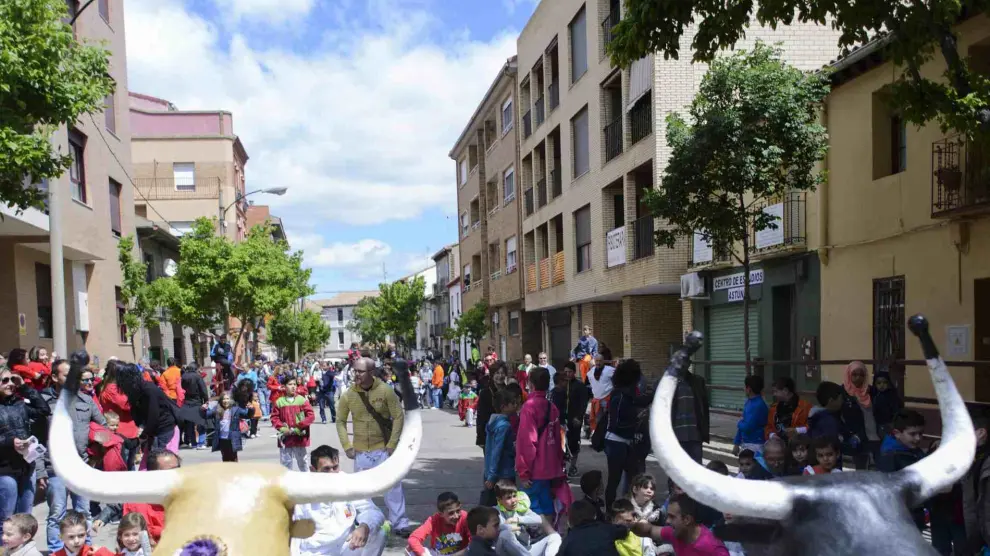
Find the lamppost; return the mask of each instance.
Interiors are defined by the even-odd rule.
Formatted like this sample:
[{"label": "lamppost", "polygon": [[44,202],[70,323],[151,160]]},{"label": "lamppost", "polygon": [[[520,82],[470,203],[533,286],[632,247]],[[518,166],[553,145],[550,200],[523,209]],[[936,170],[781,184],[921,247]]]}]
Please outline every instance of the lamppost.
[{"label": "lamppost", "polygon": [[285,195],[287,191],[288,187],[273,187],[271,188],[261,189],[248,192],[243,195],[236,195],[234,201],[222,209],[220,213],[220,222],[223,233],[226,233],[226,214],[228,210],[249,196],[259,193],[269,194],[279,196]]}]

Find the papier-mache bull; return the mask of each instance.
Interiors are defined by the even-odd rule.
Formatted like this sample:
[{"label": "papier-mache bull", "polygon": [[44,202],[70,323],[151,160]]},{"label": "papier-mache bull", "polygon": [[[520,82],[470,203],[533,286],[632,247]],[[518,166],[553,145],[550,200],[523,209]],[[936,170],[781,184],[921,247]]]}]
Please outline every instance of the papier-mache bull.
[{"label": "papier-mache bull", "polygon": [[690,366],[690,356],[701,347],[702,335],[693,331],[673,357],[658,388],[651,412],[651,437],[656,456],[665,472],[693,498],[726,513],[760,521],[738,528],[749,532],[744,541],[758,541],[760,552],[782,556],[889,556],[897,554],[932,555],[938,554],[918,531],[908,511],[961,479],[970,467],[975,455],[976,439],[970,416],[929,333],[927,320],[920,315],[909,318],[908,327],[918,337],[936,392],[943,426],[941,446],[932,454],[897,473],[861,472],[795,477],[773,481],[754,481],[725,476],[709,470],[693,461],[677,442],[671,423],[671,406],[679,374]]},{"label": "papier-mache bull", "polygon": [[[396,450],[383,464],[373,469],[351,474],[328,474],[291,471],[274,464],[244,463],[212,463],[171,470],[136,472],[102,472],[87,465],[76,452],[69,402],[78,390],[82,369],[90,360],[85,350],[71,355],[69,376],[53,417],[49,445],[55,471],[72,491],[94,500],[113,503],[138,502],[164,505],[166,515],[165,526],[154,554],[166,556],[211,553],[217,556],[289,556],[290,537],[307,537],[313,533],[314,525],[311,521],[292,522],[292,513],[295,504],[371,498],[388,490],[408,473],[419,451],[422,435],[421,413],[415,396],[404,396],[405,421]],[[408,371],[403,372],[395,370],[404,391],[412,391]],[[205,544],[216,550],[194,551]]]}]

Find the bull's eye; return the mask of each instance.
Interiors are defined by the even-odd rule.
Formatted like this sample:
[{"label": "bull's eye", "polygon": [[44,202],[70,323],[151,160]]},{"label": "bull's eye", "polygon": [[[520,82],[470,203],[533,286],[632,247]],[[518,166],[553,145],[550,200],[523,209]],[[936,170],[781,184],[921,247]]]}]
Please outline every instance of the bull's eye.
[{"label": "bull's eye", "polygon": [[180,550],[176,552],[175,556],[228,556],[228,550],[226,544],[218,537],[209,535],[206,535],[196,538],[185,544]]}]

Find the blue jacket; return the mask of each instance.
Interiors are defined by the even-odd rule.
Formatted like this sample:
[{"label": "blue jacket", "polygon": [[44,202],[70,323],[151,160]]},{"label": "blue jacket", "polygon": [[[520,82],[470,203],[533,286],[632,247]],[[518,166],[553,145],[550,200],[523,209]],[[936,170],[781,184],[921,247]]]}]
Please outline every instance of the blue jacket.
[{"label": "blue jacket", "polygon": [[[882,472],[891,473],[904,469],[922,459],[926,455],[922,449],[911,449],[895,438],[891,433],[882,440],[880,451],[880,456],[877,460],[877,470]],[[922,531],[925,527],[925,509],[923,505],[909,510],[917,527]]]},{"label": "blue jacket", "polygon": [[259,380],[257,372],[255,369],[251,369],[241,374],[238,378],[238,381],[245,379],[249,380],[252,384],[255,391],[258,389],[258,384]]},{"label": "blue jacket", "polygon": [[502,414],[492,414],[486,427],[485,452],[485,467],[484,480],[493,482],[503,478],[515,479],[515,438],[512,432],[512,428],[508,417]]},{"label": "blue jacket", "polygon": [[324,371],[321,379],[320,390],[323,393],[331,393],[335,391],[335,379],[337,375],[337,371],[333,370],[334,371]]},{"label": "blue jacket", "polygon": [[586,354],[594,357],[598,355],[598,341],[592,336],[581,336],[578,341],[577,345],[571,354],[573,358],[580,359]]},{"label": "blue jacket", "polygon": [[[249,417],[250,410],[234,405],[231,409],[231,420],[228,438],[231,442],[232,448],[235,452],[242,450],[242,439],[240,429],[240,424],[241,420]],[[217,405],[217,411],[210,407],[204,411],[204,415],[211,423],[214,433],[212,440],[212,452],[220,451],[220,422],[222,417],[222,413]]]},{"label": "blue jacket", "polygon": [[848,436],[848,432],[844,424],[841,419],[841,413],[833,413],[821,407],[817,406],[812,408],[808,419],[809,431],[809,435],[813,438],[828,436],[834,436],[842,440]]},{"label": "blue jacket", "polygon": [[769,408],[761,396],[754,396],[746,401],[744,407],[742,417],[738,423],[734,444],[738,445],[746,443],[751,444],[758,444],[762,445],[764,441],[764,429],[768,421]]}]

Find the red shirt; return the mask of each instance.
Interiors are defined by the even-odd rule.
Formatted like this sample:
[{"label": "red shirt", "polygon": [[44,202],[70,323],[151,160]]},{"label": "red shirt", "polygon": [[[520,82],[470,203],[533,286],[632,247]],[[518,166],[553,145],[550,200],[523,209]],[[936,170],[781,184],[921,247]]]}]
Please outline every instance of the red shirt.
[{"label": "red shirt", "polygon": [[463,511],[455,526],[451,526],[441,514],[437,513],[430,517],[409,536],[407,547],[409,551],[418,556],[425,555],[427,549],[436,554],[443,555],[451,555],[464,549],[468,546],[471,537],[467,524],[467,512]]},{"label": "red shirt", "polygon": [[[104,547],[95,548],[85,544],[77,555],[78,556],[115,556],[115,553]],[[68,556],[67,549],[62,548],[52,554],[52,556]]]},{"label": "red shirt", "polygon": [[128,439],[135,439],[138,435],[138,429],[131,414],[131,409],[127,397],[121,392],[116,384],[107,384],[103,389],[99,396],[99,402],[104,411],[114,411],[120,418],[120,422],[117,433]]},{"label": "red shirt", "polygon": [[25,383],[30,385],[38,390],[43,389],[47,380],[47,375],[44,366],[38,362],[31,362],[27,364],[16,364],[11,367],[11,371],[21,377]]},{"label": "red shirt", "polygon": [[135,512],[142,514],[147,522],[149,536],[156,544],[160,539],[165,522],[165,514],[164,507],[160,505],[133,503],[128,503],[123,505],[122,515],[127,515],[128,513]]}]

